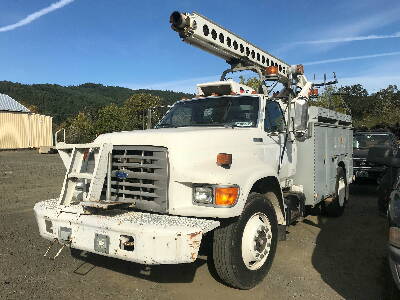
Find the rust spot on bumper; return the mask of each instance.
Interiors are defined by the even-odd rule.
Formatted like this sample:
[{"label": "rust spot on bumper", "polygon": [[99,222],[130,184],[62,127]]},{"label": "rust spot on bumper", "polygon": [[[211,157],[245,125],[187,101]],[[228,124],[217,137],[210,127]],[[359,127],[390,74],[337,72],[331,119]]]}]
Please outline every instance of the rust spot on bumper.
[{"label": "rust spot on bumper", "polygon": [[199,248],[201,243],[201,238],[202,232],[193,232],[195,233],[188,234],[189,239],[189,243],[188,244],[192,251],[191,252],[190,257],[192,261],[195,261],[197,257]]},{"label": "rust spot on bumper", "polygon": [[196,233],[192,233],[188,235],[190,240],[191,239],[192,239],[196,237],[202,233],[200,232],[194,232]]}]

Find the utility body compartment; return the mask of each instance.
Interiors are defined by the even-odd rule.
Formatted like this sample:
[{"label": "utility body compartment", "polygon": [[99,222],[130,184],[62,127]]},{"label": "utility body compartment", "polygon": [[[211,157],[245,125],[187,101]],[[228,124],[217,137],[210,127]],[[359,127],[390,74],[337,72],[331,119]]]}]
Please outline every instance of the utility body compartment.
[{"label": "utility body compartment", "polygon": [[353,136],[350,116],[319,107],[309,107],[309,119],[308,136],[303,140],[298,141],[298,157],[302,157],[297,161],[296,174],[293,181],[297,185],[302,185],[306,200],[305,205],[315,205],[324,199],[335,196],[337,171],[338,166],[343,166],[345,170],[347,183],[348,185],[352,180],[353,169],[352,160],[352,140]]}]

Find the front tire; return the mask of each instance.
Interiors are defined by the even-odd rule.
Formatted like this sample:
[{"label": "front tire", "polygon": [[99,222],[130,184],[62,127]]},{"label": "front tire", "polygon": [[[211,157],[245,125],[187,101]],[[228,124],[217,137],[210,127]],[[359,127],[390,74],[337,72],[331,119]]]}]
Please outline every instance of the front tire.
[{"label": "front tire", "polygon": [[258,194],[251,194],[248,198],[246,205],[241,216],[228,224],[219,228],[214,231],[213,245],[213,258],[216,271],[221,280],[228,285],[241,289],[251,289],[264,279],[270,268],[276,251],[278,231],[276,214],[271,202],[277,196],[273,193],[268,193],[264,195]]}]

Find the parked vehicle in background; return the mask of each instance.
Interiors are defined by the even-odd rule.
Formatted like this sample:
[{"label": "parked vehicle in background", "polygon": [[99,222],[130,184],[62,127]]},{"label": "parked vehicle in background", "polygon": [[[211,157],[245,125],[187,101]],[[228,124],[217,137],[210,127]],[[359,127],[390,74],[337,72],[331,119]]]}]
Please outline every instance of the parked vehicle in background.
[{"label": "parked vehicle in background", "polygon": [[398,147],[397,140],[396,136],[392,133],[388,131],[375,131],[373,132],[355,132],[353,138],[353,171],[356,179],[361,178],[370,178],[377,179],[382,176],[385,171],[386,167],[384,165],[380,164],[367,160],[368,152],[372,147],[377,147],[379,146],[386,147],[392,150],[394,154],[397,152]]},{"label": "parked vehicle in background", "polygon": [[388,208],[389,230],[389,262],[393,277],[399,290],[400,288],[400,159],[398,158],[391,168],[394,169],[396,174],[394,183],[393,188],[390,194],[389,209]]},{"label": "parked vehicle in background", "polygon": [[[385,165],[387,168],[383,177],[380,183],[380,196],[378,197],[386,200],[385,206],[389,224],[388,257],[390,268],[397,287],[400,291],[400,153],[398,152],[394,156],[391,148],[379,147],[370,148],[368,155],[368,160],[380,164]],[[378,202],[381,212],[384,208],[383,203],[379,204],[379,199]],[[386,188],[381,188],[382,184]],[[384,190],[383,196],[381,194]]]}]

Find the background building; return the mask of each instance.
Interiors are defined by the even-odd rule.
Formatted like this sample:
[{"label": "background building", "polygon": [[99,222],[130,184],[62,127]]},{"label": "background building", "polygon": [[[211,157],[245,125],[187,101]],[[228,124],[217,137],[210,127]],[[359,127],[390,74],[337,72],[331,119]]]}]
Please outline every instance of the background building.
[{"label": "background building", "polygon": [[42,146],[53,146],[52,123],[52,117],[32,113],[25,107],[9,96],[4,94],[0,94],[0,149],[13,149],[34,148],[38,148]]}]

